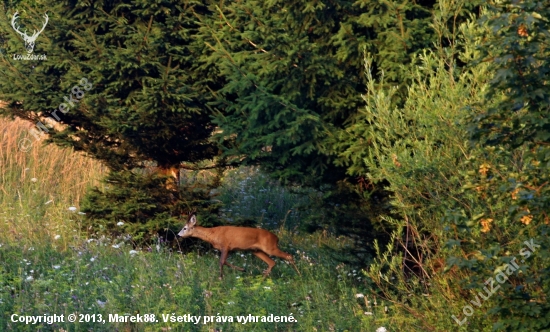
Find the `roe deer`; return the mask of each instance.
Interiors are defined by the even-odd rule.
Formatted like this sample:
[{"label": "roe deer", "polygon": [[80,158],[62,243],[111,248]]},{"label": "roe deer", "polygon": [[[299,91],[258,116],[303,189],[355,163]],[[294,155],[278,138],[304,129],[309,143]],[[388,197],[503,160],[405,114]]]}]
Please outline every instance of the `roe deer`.
[{"label": "roe deer", "polygon": [[268,256],[275,256],[289,261],[300,275],[301,275],[297,268],[291,255],[282,251],[278,247],[278,238],[275,234],[263,229],[245,227],[229,226],[223,226],[207,228],[196,225],[196,214],[193,212],[188,215],[188,221],[177,235],[184,238],[189,237],[195,237],[210,243],[213,247],[221,252],[220,259],[220,279],[223,279],[223,266],[227,265],[240,271],[244,271],[244,269],[233,265],[226,261],[229,252],[235,250],[251,250],[253,254],[268,264],[268,268],[263,272],[264,276],[268,276],[276,262]]}]

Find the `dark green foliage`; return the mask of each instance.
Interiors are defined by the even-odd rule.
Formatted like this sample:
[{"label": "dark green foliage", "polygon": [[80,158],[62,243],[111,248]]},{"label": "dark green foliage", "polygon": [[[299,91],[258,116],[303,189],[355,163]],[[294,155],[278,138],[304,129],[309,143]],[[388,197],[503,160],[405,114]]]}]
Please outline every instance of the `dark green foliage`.
[{"label": "dark green foliage", "polygon": [[[384,227],[372,224],[381,212],[388,208],[386,191],[369,183],[363,175],[356,176],[344,165],[335,163],[340,147],[334,145],[333,136],[349,126],[358,115],[366,80],[362,70],[363,51],[372,54],[375,73],[385,72],[385,86],[401,86],[394,98],[400,101],[405,95],[405,87],[411,80],[410,69],[416,54],[438,42],[444,43],[451,34],[451,28],[464,19],[465,10],[474,8],[476,1],[462,3],[459,10],[452,11],[436,2],[391,1],[382,3],[374,1],[338,2],[291,2],[285,1],[216,3],[189,1],[182,3],[166,0],[153,3],[138,0],[130,5],[122,2],[95,2],[91,4],[61,2],[51,8],[51,22],[35,52],[47,53],[49,60],[33,63],[34,69],[25,63],[6,59],[0,71],[10,79],[0,85],[3,99],[8,101],[9,114],[37,121],[37,115],[28,110],[42,110],[44,116],[51,115],[67,126],[64,131],[50,130],[52,143],[71,146],[101,160],[115,172],[127,172],[142,169],[145,162],[151,162],[162,169],[176,167],[183,162],[191,164],[214,158],[223,151],[228,160],[238,160],[245,164],[258,164],[273,176],[288,184],[309,186],[323,192],[318,218],[309,219],[310,228],[325,228],[356,237],[358,242],[370,245],[374,237],[383,237]],[[91,85],[77,105],[64,114],[53,110],[84,76]],[[140,200],[130,199],[117,214],[102,204],[94,209],[107,209],[101,218],[143,211]],[[9,44],[11,50],[21,46],[20,40],[14,38]],[[148,187],[135,183],[129,186],[135,190]],[[210,139],[217,125],[217,143]],[[136,215],[129,219],[139,223],[140,216]],[[434,17],[442,21],[433,25]],[[179,213],[172,208],[172,215]]]},{"label": "dark green foliage", "polygon": [[[464,19],[465,9],[474,7],[475,1],[462,4],[462,9],[445,16],[438,28],[433,28],[433,11],[440,13],[437,3],[359,1],[355,2],[320,1],[307,3],[292,1],[258,2],[227,2],[211,10],[218,13],[211,22],[204,22],[198,38],[203,39],[211,50],[208,58],[202,59],[207,65],[215,65],[226,82],[218,92],[219,102],[226,110],[215,117],[215,121],[224,131],[217,137],[228,146],[224,154],[231,156],[242,156],[244,163],[261,165],[264,170],[284,182],[312,187],[324,193],[318,217],[311,219],[310,226],[328,228],[343,234],[356,236],[370,247],[373,237],[383,237],[380,226],[371,225],[379,213],[386,208],[387,193],[380,187],[375,187],[361,176],[351,176],[347,166],[334,164],[340,147],[333,145],[333,137],[339,130],[345,130],[358,114],[366,81],[362,68],[363,51],[373,55],[375,72],[386,74],[386,86],[405,86],[412,78],[408,72],[415,54],[450,35],[448,27]],[[397,101],[405,95],[406,90],[401,88],[394,96]]]},{"label": "dark green foliage", "polygon": [[310,215],[303,222],[302,228],[311,231],[323,229],[328,230],[332,233],[345,235],[353,240],[353,247],[345,247],[330,253],[342,261],[354,265],[363,266],[372,260],[375,254],[373,245],[376,240],[384,244],[388,242],[392,226],[383,223],[379,218],[391,208],[389,201],[389,193],[379,187],[371,190],[343,181],[337,186],[332,187],[326,186],[320,190],[320,196],[312,201]]},{"label": "dark green foliage", "polygon": [[[44,61],[36,64],[35,72],[44,74],[48,79],[47,83],[40,80],[45,78],[37,73],[37,83],[47,84],[43,98],[26,98],[25,109],[52,109],[81,77],[86,77],[94,86],[88,91],[77,109],[72,109],[61,117],[61,122],[69,125],[66,131],[55,134],[52,139],[56,143],[69,144],[104,162],[112,169],[131,169],[139,166],[143,160],[154,160],[162,167],[178,165],[181,161],[196,162],[216,156],[216,148],[207,141],[213,129],[209,121],[210,115],[207,106],[206,89],[197,78],[201,74],[193,72],[193,52],[189,47],[191,35],[191,11],[184,7],[175,6],[170,0],[153,4],[146,2],[136,4],[131,8],[123,4],[96,3],[92,6],[74,5],[60,5],[56,7],[57,23],[50,28],[49,35],[55,42],[48,54],[57,61]],[[14,113],[19,115],[23,111],[11,104]]]},{"label": "dark green foliage", "polygon": [[227,82],[219,92],[226,110],[215,119],[223,129],[223,137],[235,139],[233,149],[229,154],[246,156],[246,161],[260,164],[275,176],[286,180],[318,186],[325,183],[333,184],[345,178],[346,168],[333,166],[334,150],[326,141],[336,130],[344,127],[355,116],[360,105],[360,94],[364,92],[365,78],[361,71],[363,51],[373,54],[377,72],[385,72],[387,86],[406,84],[411,78],[406,69],[414,55],[438,41],[436,33],[431,27],[433,4],[423,6],[407,1],[403,3],[367,1],[349,2],[320,2],[312,3],[272,1],[266,3],[234,2],[215,9],[220,12],[215,22],[204,24],[200,35],[213,50],[206,63],[216,65]]},{"label": "dark green foliage", "polygon": [[102,191],[97,188],[90,190],[81,209],[88,215],[88,230],[99,230],[103,229],[120,230],[113,235],[129,233],[138,238],[148,237],[154,234],[147,234],[152,230],[156,230],[173,226],[174,220],[172,220],[169,206],[172,201],[170,197],[171,193],[163,187],[165,178],[140,176],[129,172],[112,172],[105,179],[105,185]]},{"label": "dark green foliage", "polygon": [[[476,198],[468,214],[461,207],[449,212],[447,220],[457,230],[456,237],[447,244],[451,247],[457,246],[463,254],[450,258],[449,263],[470,272],[471,276],[465,280],[464,288],[472,290],[471,298],[485,287],[484,281],[499,275],[507,277],[490,299],[488,315],[495,316],[493,329],[507,331],[545,331],[550,329],[550,307],[547,297],[550,292],[550,241],[549,234],[550,188],[548,184],[550,180],[550,125],[548,118],[550,107],[550,94],[546,86],[550,78],[549,46],[550,5],[548,1],[505,1],[490,4],[488,11],[481,21],[490,29],[480,48],[482,54],[477,62],[490,62],[490,70],[494,73],[483,102],[472,105],[470,133],[478,151],[467,163],[471,171],[462,173],[465,191]],[[515,258],[520,268],[510,268]]]},{"label": "dark green foliage", "polygon": [[[96,188],[89,190],[81,209],[88,217],[83,224],[85,229],[91,232],[109,229],[113,235],[132,234],[135,241],[148,240],[157,236],[159,230],[164,240],[172,240],[185,222],[185,214],[193,208],[199,209],[201,213],[201,224],[205,226],[212,226],[219,225],[219,221],[215,217],[220,206],[219,202],[210,200],[210,192],[213,188],[207,185],[191,187],[175,192],[165,188],[166,178],[155,174],[145,175],[127,171],[110,172],[104,180],[105,184],[102,189]],[[179,211],[180,215],[173,215]]]},{"label": "dark green foliage", "polygon": [[548,117],[550,110],[550,92],[544,87],[550,79],[550,68],[548,43],[550,39],[549,1],[529,1],[515,2],[507,1],[501,4],[492,5],[489,12],[483,19],[491,28],[493,33],[480,48],[483,53],[482,61],[491,61],[494,65],[495,75],[490,86],[487,98],[495,98],[500,101],[496,106],[480,110],[473,122],[472,133],[474,138],[490,144],[506,144],[516,148],[525,142],[540,143],[550,141],[550,121]]},{"label": "dark green foliage", "polygon": [[[169,194],[154,186],[165,186],[157,179],[151,180],[139,175],[146,165],[155,165],[161,170],[179,167],[182,162],[193,168],[200,162],[212,159],[218,155],[218,148],[209,140],[215,127],[211,122],[212,109],[207,105],[212,99],[208,67],[199,67],[196,56],[202,51],[193,47],[193,37],[197,28],[195,13],[204,11],[203,2],[189,1],[182,3],[178,1],[135,1],[130,5],[125,2],[99,1],[91,3],[62,1],[36,11],[32,16],[41,17],[47,9],[50,22],[36,43],[34,54],[47,54],[46,61],[18,61],[4,56],[0,65],[0,99],[8,102],[7,108],[1,111],[3,115],[17,116],[36,122],[45,122],[41,116],[66,126],[61,130],[43,127],[50,135],[49,142],[86,152],[90,157],[100,160],[113,171],[108,179],[111,186],[110,192],[92,191],[87,206],[91,218],[97,218],[111,227],[119,220],[137,224],[133,230],[138,234],[166,226],[164,220],[181,212],[169,197],[190,200],[180,203],[190,207],[209,195],[179,197],[175,191]],[[13,15],[13,11],[3,17],[2,29],[10,32],[10,40],[6,46],[8,53],[21,53],[23,43],[6,21]],[[30,22],[31,14],[21,19]],[[181,188],[191,193],[190,187]]]}]

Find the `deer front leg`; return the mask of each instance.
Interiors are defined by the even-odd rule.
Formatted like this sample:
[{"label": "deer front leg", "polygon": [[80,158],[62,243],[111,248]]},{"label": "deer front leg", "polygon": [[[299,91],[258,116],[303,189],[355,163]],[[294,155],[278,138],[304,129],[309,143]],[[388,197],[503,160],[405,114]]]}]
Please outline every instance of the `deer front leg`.
[{"label": "deer front leg", "polygon": [[220,267],[220,275],[219,279],[222,280],[223,278],[223,267],[226,263],[226,261],[228,254],[228,250],[222,250],[221,252],[220,259],[220,263],[219,261]]},{"label": "deer front leg", "polygon": [[235,266],[227,262],[226,261],[226,265],[229,266],[234,269],[241,271],[245,271],[245,269],[240,267]]}]

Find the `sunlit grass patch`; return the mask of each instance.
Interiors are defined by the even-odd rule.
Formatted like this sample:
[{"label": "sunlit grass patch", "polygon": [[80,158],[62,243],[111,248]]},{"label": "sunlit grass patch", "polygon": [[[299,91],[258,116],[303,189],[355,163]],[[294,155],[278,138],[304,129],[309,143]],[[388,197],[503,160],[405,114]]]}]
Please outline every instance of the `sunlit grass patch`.
[{"label": "sunlit grass patch", "polygon": [[99,185],[99,180],[106,170],[101,164],[69,149],[64,149],[51,145],[43,145],[41,141],[35,142],[29,151],[24,152],[19,149],[19,143],[21,139],[30,137],[34,140],[29,134],[30,124],[21,120],[10,121],[6,119],[0,118],[0,171],[0,232],[3,238],[28,245],[33,242],[47,238],[53,238],[57,235],[62,235],[64,240],[72,237],[77,228],[78,212],[69,210],[70,207],[78,207],[87,187],[93,185]]}]

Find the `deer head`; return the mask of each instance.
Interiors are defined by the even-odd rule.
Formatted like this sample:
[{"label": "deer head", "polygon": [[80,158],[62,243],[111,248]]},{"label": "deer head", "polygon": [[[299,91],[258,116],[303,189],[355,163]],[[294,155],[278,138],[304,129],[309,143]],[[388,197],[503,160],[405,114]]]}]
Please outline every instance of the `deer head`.
[{"label": "deer head", "polygon": [[25,43],[25,47],[27,51],[28,54],[32,53],[34,48],[35,42],[40,33],[42,32],[47,24],[49,19],[47,14],[44,14],[45,21],[41,30],[37,32],[34,30],[32,36],[28,36],[26,33],[26,29],[24,33],[20,31],[18,26],[16,26],[15,22],[17,18],[18,12],[14,12],[16,13],[12,16],[11,24],[13,28],[17,33],[23,37]]},{"label": "deer head", "polygon": [[188,220],[181,231],[178,234],[178,236],[183,237],[183,238],[192,236],[196,223],[196,213],[195,211],[191,211],[188,215]]}]

